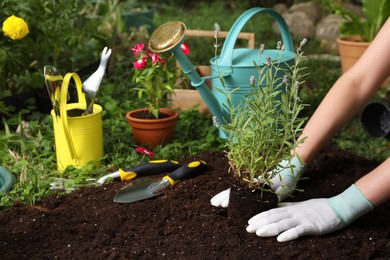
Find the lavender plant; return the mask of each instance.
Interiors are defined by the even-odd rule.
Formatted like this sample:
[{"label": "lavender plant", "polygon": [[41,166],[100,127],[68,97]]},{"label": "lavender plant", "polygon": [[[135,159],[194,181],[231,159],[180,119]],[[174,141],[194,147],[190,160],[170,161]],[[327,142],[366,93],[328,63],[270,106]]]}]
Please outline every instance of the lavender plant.
[{"label": "lavender plant", "polygon": [[[272,192],[270,188],[272,178],[291,164],[283,166],[279,163],[283,160],[291,160],[293,151],[303,142],[304,138],[299,139],[306,119],[299,114],[305,106],[298,95],[300,85],[304,82],[303,77],[305,68],[301,64],[307,59],[303,54],[302,47],[308,40],[303,39],[296,51],[295,62],[291,65],[280,63],[284,48],[280,41],[277,46],[278,53],[273,59],[266,57],[264,65],[254,61],[258,74],[250,77],[251,92],[239,106],[232,106],[230,100],[231,93],[227,93],[227,102],[225,106],[230,112],[230,122],[221,128],[228,133],[227,148],[227,157],[232,171],[235,177],[249,188]],[[259,53],[263,54],[264,47],[262,43]]]}]

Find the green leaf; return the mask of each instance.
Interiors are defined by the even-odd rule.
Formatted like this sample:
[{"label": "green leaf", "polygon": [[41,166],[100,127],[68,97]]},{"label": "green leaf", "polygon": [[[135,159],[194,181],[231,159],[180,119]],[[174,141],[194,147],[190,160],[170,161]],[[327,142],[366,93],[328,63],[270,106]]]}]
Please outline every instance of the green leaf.
[{"label": "green leaf", "polygon": [[390,1],[388,0],[363,0],[363,12],[364,12],[367,19],[368,29],[368,33],[369,41],[373,41],[372,40],[380,29],[387,18],[389,17],[390,13],[390,7],[389,9]]}]

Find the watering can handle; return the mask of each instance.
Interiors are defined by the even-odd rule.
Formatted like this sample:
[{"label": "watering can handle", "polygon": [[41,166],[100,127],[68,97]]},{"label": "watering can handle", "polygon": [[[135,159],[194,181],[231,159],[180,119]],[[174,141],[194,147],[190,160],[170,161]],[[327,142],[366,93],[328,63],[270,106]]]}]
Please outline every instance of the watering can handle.
[{"label": "watering can handle", "polygon": [[289,51],[293,51],[293,45],[292,38],[287,25],[283,17],[279,13],[274,10],[270,8],[264,8],[256,7],[250,9],[245,12],[236,20],[228,34],[221,52],[220,59],[220,65],[228,67],[232,67],[232,56],[234,47],[239,34],[244,26],[250,18],[254,15],[258,13],[266,13],[272,16],[275,20],[280,30],[282,36],[282,40],[286,50]]},{"label": "watering can handle", "polygon": [[70,151],[71,157],[72,159],[76,159],[78,158],[76,153],[74,144],[72,139],[70,133],[68,125],[67,104],[68,92],[68,87],[71,79],[72,77],[74,81],[77,89],[78,98],[78,102],[80,103],[84,102],[85,104],[85,96],[83,92],[82,91],[82,85],[81,80],[78,75],[79,74],[72,72],[74,73],[67,73],[64,78],[63,81],[61,88],[60,105],[60,110],[61,120],[66,140]]}]

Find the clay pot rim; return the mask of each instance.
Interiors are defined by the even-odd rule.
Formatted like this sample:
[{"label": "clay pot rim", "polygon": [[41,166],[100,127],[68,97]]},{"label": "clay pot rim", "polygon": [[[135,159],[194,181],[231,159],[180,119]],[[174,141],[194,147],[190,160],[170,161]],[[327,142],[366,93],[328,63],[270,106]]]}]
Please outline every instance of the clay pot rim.
[{"label": "clay pot rim", "polygon": [[337,43],[340,44],[345,44],[357,46],[367,46],[371,43],[367,42],[361,41],[361,37],[358,35],[352,35],[350,36],[344,36],[337,39]]},{"label": "clay pot rim", "polygon": [[150,122],[154,122],[157,120],[159,120],[161,122],[170,121],[177,118],[179,115],[180,114],[176,111],[168,108],[160,108],[159,110],[169,115],[170,115],[170,117],[161,119],[142,119],[131,116],[139,112],[144,111],[149,111],[149,109],[147,108],[139,108],[141,109],[137,109],[127,112],[126,114],[126,118],[134,122],[141,122],[145,123]]}]

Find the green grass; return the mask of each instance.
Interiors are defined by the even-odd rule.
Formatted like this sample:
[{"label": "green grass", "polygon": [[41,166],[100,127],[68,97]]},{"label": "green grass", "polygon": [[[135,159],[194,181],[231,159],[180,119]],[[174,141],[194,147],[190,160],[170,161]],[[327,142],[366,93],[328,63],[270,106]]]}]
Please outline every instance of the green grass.
[{"label": "green grass", "polygon": [[368,133],[364,131],[361,125],[358,117],[356,117],[350,122],[335,136],[334,141],[338,148],[352,151],[356,154],[365,158],[378,161],[379,162],[383,161],[389,157],[390,153],[389,140],[385,138],[375,138],[371,137]]}]

